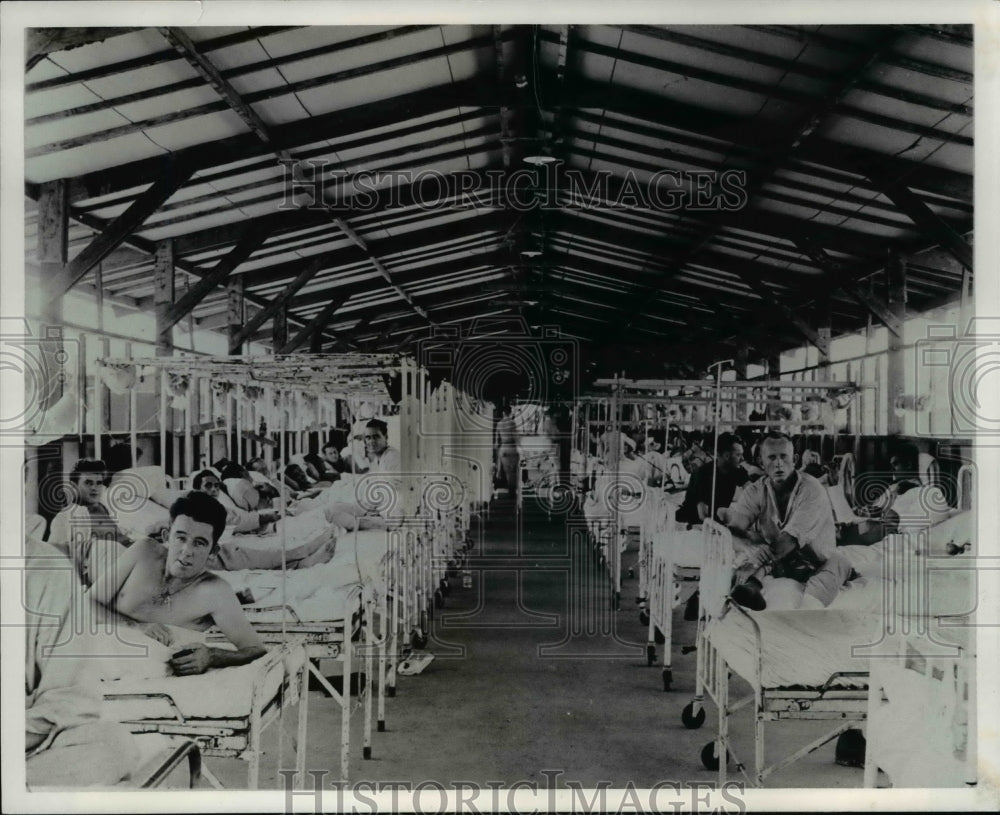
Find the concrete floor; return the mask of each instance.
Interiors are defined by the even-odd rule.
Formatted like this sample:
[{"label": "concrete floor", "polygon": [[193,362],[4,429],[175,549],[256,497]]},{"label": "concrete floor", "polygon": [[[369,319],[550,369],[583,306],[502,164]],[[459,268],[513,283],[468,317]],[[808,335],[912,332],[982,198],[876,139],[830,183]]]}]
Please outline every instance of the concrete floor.
[{"label": "concrete floor", "polygon": [[[582,527],[567,517],[547,517],[530,498],[519,517],[511,500],[500,497],[483,521],[471,559],[472,588],[462,588],[459,580],[434,618],[428,650],[438,656],[420,675],[399,677],[396,697],[387,700],[387,732],[373,734],[373,759],[361,758],[361,712],[357,705],[352,721],[351,782],[499,782],[508,787],[519,781],[568,785],[648,788],[663,781],[714,783],[717,774],[702,768],[700,749],[715,736],[715,708],[710,706],[704,727],[689,731],[680,722],[681,709],[690,701],[694,686],[695,654],[680,655],[680,644],[694,642],[695,624],[681,620],[683,609],[675,610],[672,692],[663,692],[660,666],[646,666],[646,628],[639,622],[636,603],[638,579],[625,579],[619,612],[613,611],[607,577],[594,559]],[[862,770],[836,766],[832,743],[768,779],[770,788],[862,787]],[[327,772],[326,784],[336,780],[340,721],[339,706],[315,689],[311,692],[307,768]],[[768,758],[787,753],[824,731],[823,723],[792,722],[768,725]],[[266,733],[261,788],[283,788],[278,775],[277,730]],[[208,759],[209,766],[228,788],[246,788],[246,765],[236,760]],[[752,719],[747,711],[730,726],[745,761],[753,760]],[[290,747],[295,728],[295,709],[285,713],[285,766],[293,767]],[[734,679],[732,694],[744,693],[748,687]],[[636,557],[626,553],[626,568]]]}]

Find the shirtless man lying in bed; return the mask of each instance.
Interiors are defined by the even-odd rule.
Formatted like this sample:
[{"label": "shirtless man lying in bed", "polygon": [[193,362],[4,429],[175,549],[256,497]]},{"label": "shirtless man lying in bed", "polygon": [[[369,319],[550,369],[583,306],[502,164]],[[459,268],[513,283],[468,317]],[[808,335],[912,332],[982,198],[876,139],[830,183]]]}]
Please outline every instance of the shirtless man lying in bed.
[{"label": "shirtless man lying in bed", "polygon": [[146,634],[172,645],[167,624],[202,632],[215,624],[235,647],[235,651],[208,647],[201,644],[186,646],[175,651],[169,663],[176,675],[200,674],[211,668],[246,664],[262,656],[267,650],[244,614],[236,595],[228,584],[207,570],[209,560],[216,550],[226,522],[226,512],[219,503],[204,493],[192,492],[177,500],[170,509],[171,525],[166,545],[147,539],[138,542],[121,554],[116,563],[99,576],[91,590],[93,597],[121,620],[140,623]]}]

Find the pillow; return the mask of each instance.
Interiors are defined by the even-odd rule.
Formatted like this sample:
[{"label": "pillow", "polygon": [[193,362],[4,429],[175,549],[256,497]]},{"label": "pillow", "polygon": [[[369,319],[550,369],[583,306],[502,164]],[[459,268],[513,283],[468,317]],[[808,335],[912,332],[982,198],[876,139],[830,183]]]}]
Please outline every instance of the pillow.
[{"label": "pillow", "polygon": [[127,484],[144,496],[151,496],[155,493],[162,491],[166,488],[166,480],[164,470],[159,466],[151,465],[147,466],[129,468],[113,474],[111,480],[109,489],[113,489],[117,486],[122,487]]},{"label": "pillow", "polygon": [[150,495],[150,500],[164,508],[169,509],[176,500],[186,495],[189,491],[185,490],[164,488],[155,492]]}]

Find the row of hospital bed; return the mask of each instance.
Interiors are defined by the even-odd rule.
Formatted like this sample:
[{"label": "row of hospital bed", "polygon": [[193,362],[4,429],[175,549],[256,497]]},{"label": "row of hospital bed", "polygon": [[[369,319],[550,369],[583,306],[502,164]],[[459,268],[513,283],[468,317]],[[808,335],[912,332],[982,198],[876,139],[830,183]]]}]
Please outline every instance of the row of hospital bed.
[{"label": "row of hospital bed", "polygon": [[[284,553],[283,568],[217,572],[240,597],[244,612],[268,648],[268,654],[248,664],[185,677],[167,675],[165,647],[154,641],[130,642],[118,658],[103,660],[106,715],[148,741],[165,738],[150,778],[159,784],[167,773],[187,760],[192,787],[202,778],[218,788],[223,785],[203,759],[234,758],[247,762],[247,787],[259,788],[265,733],[277,728],[279,774],[289,752],[294,754],[295,787],[305,783],[310,717],[309,685],[316,682],[339,709],[340,731],[321,735],[339,741],[338,780],[347,783],[351,757],[359,746],[363,759],[373,757],[373,732],[386,731],[387,699],[396,696],[397,676],[413,653],[427,645],[434,608],[440,607],[469,545],[469,531],[488,494],[481,480],[491,472],[474,440],[463,442],[456,414],[457,391],[447,382],[432,389],[424,371],[408,360],[349,355],[343,357],[301,355],[284,359],[199,358],[103,361],[104,366],[131,366],[167,379],[183,375],[191,393],[210,388],[223,394],[210,408],[224,412],[237,440],[242,427],[257,427],[261,419],[278,432],[280,455],[294,453],[294,421],[305,396],[320,401],[365,399],[388,414],[391,443],[402,452],[402,472],[381,476],[350,473],[258,533],[234,535],[229,528],[220,542],[232,541],[244,549]],[[191,476],[152,466],[115,472],[105,494],[116,525],[132,539],[160,538],[169,527],[169,506],[190,487]],[[380,498],[387,528],[346,532],[327,522],[324,509],[332,503],[353,503],[359,495]],[[189,454],[198,448],[199,407],[197,400],[184,399],[179,424],[186,434],[180,448]],[[335,541],[332,560],[305,568],[286,568],[296,555]],[[166,427],[177,427],[177,405],[162,414],[160,461],[165,461]],[[361,746],[352,742],[351,720],[363,715]],[[210,629],[203,637],[214,647],[225,647],[220,634]],[[394,409],[386,388],[398,376]],[[286,720],[295,712],[294,737],[287,738]],[[339,672],[344,680],[339,687],[327,677]],[[254,395],[237,406],[236,394]],[[350,679],[358,675],[356,697]],[[491,415],[490,405],[476,407]]]},{"label": "row of hospital bed", "polygon": [[[695,689],[679,718],[684,727],[695,730],[705,724],[707,700],[717,713],[717,736],[702,748],[700,762],[724,784],[733,766],[750,783],[761,787],[770,776],[835,740],[849,729],[865,729],[866,740],[864,785],[876,786],[883,772],[893,786],[959,786],[975,783],[975,647],[971,634],[975,597],[975,516],[973,508],[974,469],[967,464],[957,472],[956,506],[933,516],[929,527],[901,531],[870,547],[841,547],[857,574],[830,607],[820,610],[748,610],[730,599],[737,562],[730,532],[712,521],[690,528],[673,520],[684,494],[667,481],[663,488],[636,488],[601,464],[590,462],[586,491],[581,493],[582,509],[596,550],[605,561],[614,586],[620,589],[621,555],[629,541],[637,542],[638,597],[641,622],[648,627],[647,664],[656,664],[657,646],[663,644],[662,689],[672,690],[673,614],[696,590],[700,594],[696,641],[681,652],[696,652]],[[792,720],[826,722],[829,727],[786,755],[772,757],[766,749],[765,726]],[[855,463],[850,453],[836,459],[837,477],[827,489],[837,523],[856,521],[851,504]],[[921,480],[928,486],[941,478],[934,458],[921,454]],[[752,724],[752,760],[745,757],[745,722],[748,713]],[[748,693],[733,697],[734,676],[750,687]]]},{"label": "row of hospital bed", "polygon": [[[248,764],[248,786],[256,789],[260,779],[261,741],[264,731],[297,704],[295,766],[298,779],[304,778],[309,718],[309,681],[316,680],[340,708],[340,778],[347,779],[351,747],[351,717],[355,709],[348,680],[356,671],[369,679],[359,691],[364,720],[362,755],[372,757],[373,718],[378,732],[386,729],[386,697],[395,696],[397,669],[410,650],[426,646],[433,607],[442,605],[448,574],[453,574],[466,545],[464,530],[474,506],[439,508],[384,530],[351,531],[338,537],[332,560],[305,569],[217,571],[245,602],[242,608],[270,650],[264,658],[240,667],[215,670],[199,677],[145,676],[143,665],[153,664],[161,671],[166,658],[157,643],[143,643],[150,655],[146,660],[126,660],[129,670],[109,680],[105,695],[110,715],[137,733],[158,733],[195,741],[202,757],[243,758]],[[332,535],[319,504],[313,511],[285,518],[266,535],[238,535],[241,547],[300,549],[304,537],[314,546],[317,535]],[[152,533],[165,527],[160,517],[162,494],[154,488],[117,516],[130,533]],[[335,688],[320,670],[319,660],[339,662],[345,683]],[[329,498],[341,498],[353,488],[348,477]],[[211,784],[222,786],[206,765],[200,771]],[[134,471],[115,475],[118,480],[136,479]],[[218,648],[218,637],[210,631],[207,640]],[[423,489],[434,489],[428,477]]]}]

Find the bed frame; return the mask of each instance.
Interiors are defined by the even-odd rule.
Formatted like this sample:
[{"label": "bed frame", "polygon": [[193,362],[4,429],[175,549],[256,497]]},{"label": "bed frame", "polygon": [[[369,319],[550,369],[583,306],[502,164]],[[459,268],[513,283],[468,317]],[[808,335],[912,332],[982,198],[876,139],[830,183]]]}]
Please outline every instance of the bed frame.
[{"label": "bed frame", "polygon": [[[700,727],[705,719],[703,704],[706,693],[718,710],[718,736],[701,750],[701,760],[706,769],[717,770],[720,789],[727,779],[727,762],[732,759],[736,768],[751,785],[761,787],[767,777],[822,747],[847,730],[865,721],[868,708],[868,688],[842,688],[835,684],[840,677],[867,678],[867,673],[849,671],[833,673],[823,686],[817,688],[785,687],[763,688],[763,645],[760,627],[752,615],[730,599],[729,594],[734,572],[734,549],[729,531],[717,523],[705,521],[706,539],[705,560],[700,583],[702,615],[698,627],[698,663],[695,698],[682,712],[682,723],[691,730]],[[754,632],[756,661],[753,676],[744,677],[752,686],[752,693],[740,699],[731,702],[729,682],[732,669],[719,649],[715,647],[707,629],[712,622],[723,620],[729,613],[742,615],[750,620]],[[790,754],[770,764],[765,763],[765,723],[786,720],[821,720],[837,722],[832,729]],[[752,772],[736,757],[729,734],[730,717],[747,706],[753,708],[755,753]]]},{"label": "bed frame", "polygon": [[[174,716],[169,718],[127,719],[120,722],[134,733],[155,733],[184,737],[197,743],[201,756],[240,758],[248,763],[248,788],[256,790],[259,786],[262,734],[270,725],[279,720],[285,707],[295,704],[301,695],[301,671],[290,674],[285,670],[285,661],[291,645],[271,650],[257,662],[260,672],[253,689],[250,709],[242,716],[213,719],[186,717],[172,697],[165,693],[137,694],[104,693],[105,702],[156,698],[167,702],[174,712]],[[201,773],[217,789],[225,788],[206,766],[201,766]],[[275,690],[269,693],[264,690],[277,675],[279,679]]]}]

